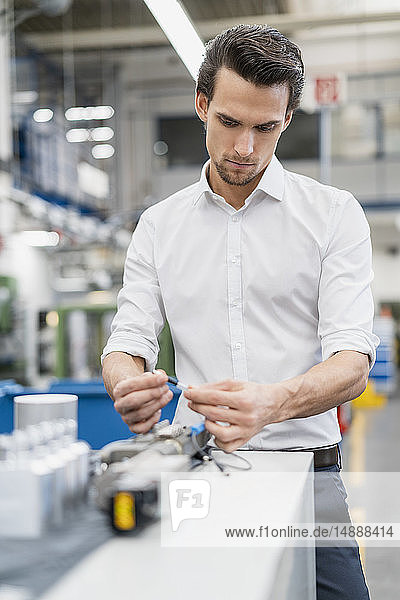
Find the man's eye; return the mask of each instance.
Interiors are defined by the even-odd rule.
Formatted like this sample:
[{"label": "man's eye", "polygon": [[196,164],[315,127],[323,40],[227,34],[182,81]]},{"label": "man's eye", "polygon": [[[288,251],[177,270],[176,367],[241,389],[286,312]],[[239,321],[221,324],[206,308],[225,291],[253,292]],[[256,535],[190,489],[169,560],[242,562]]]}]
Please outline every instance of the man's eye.
[{"label": "man's eye", "polygon": [[275,125],[270,125],[272,126],[262,126],[258,127],[258,130],[261,132],[272,132],[275,127]]},{"label": "man's eye", "polygon": [[236,125],[236,123],[235,122],[223,119],[220,119],[221,123],[225,126],[228,127],[232,127]]}]

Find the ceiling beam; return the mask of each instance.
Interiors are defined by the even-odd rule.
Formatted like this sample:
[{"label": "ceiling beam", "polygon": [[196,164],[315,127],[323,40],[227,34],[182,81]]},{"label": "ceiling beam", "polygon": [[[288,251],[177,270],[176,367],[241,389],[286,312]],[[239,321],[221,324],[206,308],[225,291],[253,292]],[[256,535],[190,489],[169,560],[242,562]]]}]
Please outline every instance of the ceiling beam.
[{"label": "ceiling beam", "polygon": [[[154,26],[140,26],[136,27],[91,29],[66,32],[49,32],[27,33],[21,34],[29,44],[43,51],[55,51],[65,49],[84,50],[88,49],[168,45],[169,42],[160,27]],[[309,30],[314,28],[356,24],[389,22],[400,21],[400,11],[391,11],[393,12],[313,15],[259,15],[229,19],[221,19],[210,21],[200,21],[195,24],[196,28],[203,40],[209,40],[223,30],[239,24],[267,23],[285,33],[290,33],[300,30]]]}]

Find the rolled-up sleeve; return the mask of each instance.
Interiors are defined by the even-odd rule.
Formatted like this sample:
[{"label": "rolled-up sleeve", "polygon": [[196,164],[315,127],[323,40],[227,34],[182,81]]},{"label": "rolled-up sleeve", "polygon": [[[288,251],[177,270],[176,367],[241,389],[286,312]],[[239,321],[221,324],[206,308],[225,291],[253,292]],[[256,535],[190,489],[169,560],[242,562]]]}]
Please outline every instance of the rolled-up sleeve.
[{"label": "rolled-up sleeve", "polygon": [[379,339],[372,331],[374,307],[370,284],[373,278],[372,265],[372,253],[369,226],[361,206],[351,194],[338,191],[334,203],[328,230],[327,243],[322,259],[319,293],[319,334],[321,341],[323,361],[334,353],[343,350],[353,350],[368,354],[371,369],[375,361]]},{"label": "rolled-up sleeve", "polygon": [[165,320],[165,313],[156,270],[154,266],[154,226],[146,211],[141,217],[132,237],[127,253],[125,264],[123,280],[123,286],[118,295],[117,302],[117,311],[111,326],[111,334],[103,351],[101,359],[102,363],[106,355],[114,351],[126,352],[134,356],[139,356],[145,359],[147,371],[151,371],[156,365],[159,350],[158,337],[163,327]]}]

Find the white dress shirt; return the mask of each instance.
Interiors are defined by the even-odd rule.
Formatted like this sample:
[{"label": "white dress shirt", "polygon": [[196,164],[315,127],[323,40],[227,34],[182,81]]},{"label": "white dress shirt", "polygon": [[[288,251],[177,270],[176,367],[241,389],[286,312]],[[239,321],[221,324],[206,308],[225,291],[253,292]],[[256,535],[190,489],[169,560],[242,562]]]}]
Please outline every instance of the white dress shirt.
[{"label": "white dress shirt", "polygon": [[[362,208],[350,193],[323,185],[307,177],[286,171],[274,156],[259,183],[242,208],[236,210],[210,189],[206,174],[208,163],[204,166],[199,181],[151,207],[144,212],[135,230],[127,253],[123,286],[118,297],[118,309],[103,356],[113,351],[121,351],[144,358],[149,372],[155,366],[159,349],[157,339],[167,318],[174,343],[177,377],[188,384],[195,385],[229,378],[262,383],[274,383],[297,376],[339,350],[353,350],[368,354],[372,365],[379,340],[372,332],[373,306],[370,284],[372,278],[370,232]],[[248,447],[259,449],[309,448],[328,445],[341,440],[335,408],[318,415],[268,425],[249,442]],[[182,395],[176,413],[175,422],[189,424],[198,422],[200,416],[189,409]]]}]

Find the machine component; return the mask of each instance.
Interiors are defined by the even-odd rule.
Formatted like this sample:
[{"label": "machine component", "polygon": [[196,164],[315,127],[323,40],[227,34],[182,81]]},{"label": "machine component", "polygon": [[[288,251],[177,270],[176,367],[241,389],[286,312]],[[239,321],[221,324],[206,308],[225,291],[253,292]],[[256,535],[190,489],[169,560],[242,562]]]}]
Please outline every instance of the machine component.
[{"label": "machine component", "polygon": [[16,429],[24,429],[30,425],[34,425],[41,422],[48,421],[52,421],[60,418],[73,419],[76,423],[77,417],[78,396],[73,394],[29,394],[27,395],[20,395],[14,398],[14,423]]},{"label": "machine component", "polygon": [[40,538],[49,530],[63,525],[66,520],[73,517],[76,511],[86,499],[89,473],[90,449],[87,444],[76,440],[76,423],[72,420],[59,419],[28,426],[25,430],[16,430],[10,435],[4,434],[0,436],[0,536],[14,539],[23,538]]},{"label": "machine component", "polygon": [[159,485],[161,472],[186,471],[191,470],[202,461],[205,447],[210,437],[203,424],[193,427],[170,425],[168,421],[161,421],[149,433],[137,435],[136,437],[111,443],[99,451],[101,462],[101,470],[94,480],[97,496],[96,500],[98,507],[109,515],[111,527],[118,533],[130,533],[144,526],[159,515]]},{"label": "machine component", "polygon": [[180,381],[175,377],[171,376],[168,376],[168,382],[174,385],[179,389],[184,391],[189,389],[189,386],[185,384]]},{"label": "machine component", "polygon": [[[189,386],[178,380],[179,379],[174,376],[170,376],[169,374],[168,379],[168,383],[172,384],[173,385],[177,388],[182,391],[188,390],[190,386]],[[152,373],[157,373],[157,369],[153,369]]]}]

